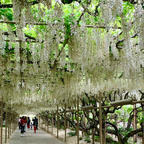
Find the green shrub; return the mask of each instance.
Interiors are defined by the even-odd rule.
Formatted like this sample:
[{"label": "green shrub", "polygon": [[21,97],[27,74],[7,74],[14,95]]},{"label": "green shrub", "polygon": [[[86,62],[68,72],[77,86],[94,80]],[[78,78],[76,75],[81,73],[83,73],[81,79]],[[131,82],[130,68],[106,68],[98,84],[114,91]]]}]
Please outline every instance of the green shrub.
[{"label": "green shrub", "polygon": [[94,136],[95,141],[99,141],[99,136]]},{"label": "green shrub", "polygon": [[89,136],[86,136],[84,140],[88,143],[92,142],[91,141]]},{"label": "green shrub", "polygon": [[60,129],[64,129],[63,130],[66,128],[62,125],[61,124]]},{"label": "green shrub", "polygon": [[73,131],[76,129],[72,127],[69,129]]},{"label": "green shrub", "polygon": [[142,132],[138,133],[139,138],[140,137],[144,136],[143,135]]},{"label": "green shrub", "polygon": [[76,136],[76,131],[73,131],[68,133],[70,137],[71,136]]}]

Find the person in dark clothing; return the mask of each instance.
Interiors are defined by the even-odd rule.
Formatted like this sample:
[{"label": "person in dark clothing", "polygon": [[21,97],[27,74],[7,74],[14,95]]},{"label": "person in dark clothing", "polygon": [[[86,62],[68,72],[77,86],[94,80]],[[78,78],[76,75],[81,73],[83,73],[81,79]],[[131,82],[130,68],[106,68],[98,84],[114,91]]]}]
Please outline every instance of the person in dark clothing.
[{"label": "person in dark clothing", "polygon": [[37,129],[38,131],[38,119],[35,117],[33,120],[34,132],[35,134]]},{"label": "person in dark clothing", "polygon": [[38,120],[35,116],[36,126],[37,131],[38,129]]},{"label": "person in dark clothing", "polygon": [[21,124],[21,136],[24,136],[25,128],[25,126],[27,122],[25,117],[22,117],[20,122]]},{"label": "person in dark clothing", "polygon": [[21,130],[21,117],[20,117],[18,122],[19,130]]}]

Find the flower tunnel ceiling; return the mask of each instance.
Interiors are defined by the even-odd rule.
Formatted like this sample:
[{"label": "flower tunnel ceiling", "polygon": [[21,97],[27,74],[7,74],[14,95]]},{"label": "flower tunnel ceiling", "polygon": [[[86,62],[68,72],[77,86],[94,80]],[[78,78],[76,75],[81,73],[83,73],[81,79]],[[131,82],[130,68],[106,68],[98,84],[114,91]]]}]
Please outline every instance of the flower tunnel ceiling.
[{"label": "flower tunnel ceiling", "polygon": [[7,106],[11,106],[15,111],[20,112],[32,111],[35,112],[42,110],[56,108],[57,104],[62,106],[65,102],[69,105],[72,105],[78,97],[80,98],[84,96],[84,93],[91,95],[99,96],[99,94],[104,92],[108,93],[116,90],[134,92],[138,98],[137,90],[144,90],[144,6],[142,0],[64,0],[12,0],[1,0],[0,7],[0,101],[3,101]]}]

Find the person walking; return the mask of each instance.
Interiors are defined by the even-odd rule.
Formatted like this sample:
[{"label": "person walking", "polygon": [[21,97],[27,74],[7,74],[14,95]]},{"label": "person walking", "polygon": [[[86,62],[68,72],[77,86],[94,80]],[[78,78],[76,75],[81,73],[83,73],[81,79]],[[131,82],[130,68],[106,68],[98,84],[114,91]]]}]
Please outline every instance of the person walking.
[{"label": "person walking", "polygon": [[38,128],[38,119],[35,117],[33,120],[34,132],[35,134],[36,132],[36,131]]},{"label": "person walking", "polygon": [[31,121],[30,125],[32,131],[32,129],[33,123]]},{"label": "person walking", "polygon": [[21,119],[20,123],[21,125],[21,136],[24,136],[25,128],[26,122],[26,118],[23,116]]},{"label": "person walking", "polygon": [[35,116],[36,122],[36,130],[38,130],[38,120]]},{"label": "person walking", "polygon": [[27,128],[29,129],[30,128],[30,124],[31,122],[29,117],[28,116],[27,123]]},{"label": "person walking", "polygon": [[18,121],[19,130],[21,130],[21,116]]}]

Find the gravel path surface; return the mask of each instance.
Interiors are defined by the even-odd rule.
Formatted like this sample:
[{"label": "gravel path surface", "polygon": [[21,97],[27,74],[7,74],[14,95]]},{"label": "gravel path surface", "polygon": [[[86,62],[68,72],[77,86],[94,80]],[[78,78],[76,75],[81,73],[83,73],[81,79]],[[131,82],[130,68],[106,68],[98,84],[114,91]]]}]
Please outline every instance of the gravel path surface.
[{"label": "gravel path surface", "polygon": [[48,134],[45,132],[39,129],[36,134],[32,131],[34,130],[27,130],[27,133],[26,131],[25,136],[21,136],[20,132],[18,129],[14,132],[13,136],[12,136],[10,141],[9,144],[64,144],[64,143],[58,140],[54,137],[49,134]]}]

